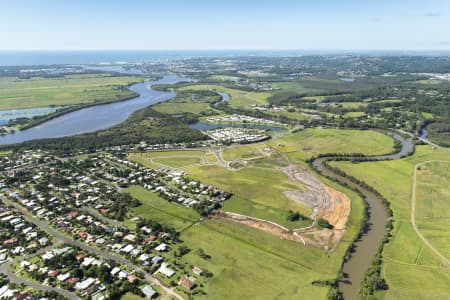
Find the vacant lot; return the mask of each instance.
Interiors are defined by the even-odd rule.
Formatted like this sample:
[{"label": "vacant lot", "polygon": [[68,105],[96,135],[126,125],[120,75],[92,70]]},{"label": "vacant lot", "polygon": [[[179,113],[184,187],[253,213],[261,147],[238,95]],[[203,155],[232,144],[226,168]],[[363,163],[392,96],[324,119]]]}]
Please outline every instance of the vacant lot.
[{"label": "vacant lot", "polygon": [[188,150],[184,151],[160,151],[141,153],[134,153],[129,155],[129,160],[135,161],[144,165],[150,168],[156,169],[164,167],[180,168],[198,164],[206,164],[215,163],[216,159],[212,153],[208,153],[203,151],[195,150]]},{"label": "vacant lot", "polygon": [[138,216],[142,218],[150,219],[158,222],[164,225],[172,227],[178,230],[182,230],[199,220],[199,215],[193,210],[177,204],[168,202],[168,201],[159,197],[157,193],[145,190],[143,187],[135,186],[123,190],[123,192],[127,192],[140,201],[142,205],[131,209],[132,214],[126,222],[129,226],[133,224],[132,218]]},{"label": "vacant lot", "polygon": [[211,80],[221,81],[228,82],[235,82],[240,80],[241,78],[236,76],[224,75],[213,75],[206,77]]},{"label": "vacant lot", "polygon": [[[349,162],[333,162],[332,164],[340,168],[346,172],[364,181],[378,190],[390,201],[394,214],[394,227],[392,241],[385,246],[383,254],[384,260],[383,264],[382,275],[387,281],[389,289],[385,295],[385,299],[447,299],[449,294],[450,274],[447,268],[442,267],[440,260],[422,241],[413,230],[411,223],[411,197],[414,166],[419,163],[431,160],[450,160],[450,151],[433,149],[429,146],[419,146],[413,156],[400,160],[376,162],[372,162],[353,164]],[[424,218],[432,212],[429,194],[423,194],[423,186],[417,200],[416,216],[420,217],[420,223],[426,231],[434,229],[439,236],[443,236],[448,241],[448,230],[442,231],[442,223],[447,221],[443,218]],[[448,191],[443,180],[433,182],[433,188],[443,192]],[[448,243],[444,240],[436,246],[441,245],[448,251]],[[441,216],[447,212],[443,211],[437,216]]]},{"label": "vacant lot", "polygon": [[177,168],[194,165],[199,164],[203,161],[198,157],[181,156],[179,157],[158,157],[153,159],[152,161],[158,164],[175,168]]},{"label": "vacant lot", "polygon": [[[326,184],[347,194],[351,200],[351,210],[347,225],[347,229],[335,252],[327,253],[311,247],[305,247],[300,243],[283,240],[258,230],[225,220],[213,219],[195,223],[197,215],[191,215],[194,211],[165,202],[155,194],[142,189],[133,195],[141,194],[140,199],[145,199],[146,205],[133,209],[134,215],[145,215],[150,218],[164,218],[174,226],[183,230],[180,238],[192,251],[181,259],[189,266],[198,266],[213,273],[213,277],[207,280],[202,288],[207,294],[197,298],[206,299],[325,299],[329,288],[310,285],[313,280],[328,279],[335,278],[342,261],[343,254],[359,228],[364,206],[361,198],[355,193],[325,179],[321,179]],[[276,222],[290,228],[296,228],[310,225],[308,221],[291,222],[287,220],[287,213],[290,209],[310,216],[311,210],[286,198],[283,193],[284,190],[303,189],[302,185],[289,181],[286,174],[275,167],[287,165],[285,153],[270,152],[270,156],[258,159],[238,171],[229,169],[216,164],[186,168],[186,172],[193,178],[233,193],[233,197],[225,202],[223,210],[239,213]],[[305,158],[307,152],[299,147],[305,140],[311,143],[321,141],[320,146],[316,146],[315,153],[330,152],[336,146],[343,151],[353,148],[346,144],[366,133],[387,142],[388,146],[378,147],[375,151],[388,152],[392,146],[391,139],[374,132],[324,130],[327,134],[311,137],[296,134],[282,138],[290,141],[291,152],[302,152]],[[199,157],[216,162],[211,153],[194,150],[192,151],[170,151],[133,154],[134,158],[148,163],[149,158],[157,160],[166,159],[169,164],[181,157]],[[234,160],[257,157],[265,148],[264,143],[227,148],[224,153],[225,159]],[[210,260],[203,259],[196,253],[199,248],[211,256]],[[357,149],[361,152],[371,152],[360,143]],[[304,160],[298,159],[293,162],[306,167]],[[326,142],[327,138],[333,141],[329,147]]]},{"label": "vacant lot", "polygon": [[[189,265],[198,266],[212,272],[214,276],[204,289],[207,294],[200,299],[326,299],[327,287],[319,287],[311,285],[312,280],[323,280],[335,278],[341,263],[343,254],[359,228],[364,206],[362,199],[353,192],[343,189],[351,199],[351,212],[347,225],[347,230],[335,252],[327,253],[311,247],[306,247],[299,243],[283,240],[255,229],[222,219],[209,220],[188,228],[182,233],[181,238],[187,246],[193,250],[183,258]],[[195,253],[199,248],[211,255],[211,260],[204,260]],[[325,183],[335,187],[333,183],[325,181]]]},{"label": "vacant lot", "polygon": [[308,129],[268,142],[269,145],[280,152],[287,153],[291,158],[304,160],[322,153],[363,153],[368,155],[388,153],[393,150],[394,140],[384,134],[369,130],[350,130],[328,129]]},{"label": "vacant lot", "polygon": [[170,102],[164,102],[154,106],[154,109],[162,113],[171,114],[180,114],[185,113],[200,114],[201,112],[210,111],[210,107],[208,103],[202,102],[188,102],[184,103],[178,102],[172,102],[168,101]]},{"label": "vacant lot", "polygon": [[231,199],[226,201],[224,205],[224,210],[238,213],[272,221],[287,227],[296,228],[303,226],[308,223],[299,221],[295,222],[291,222],[287,220],[287,214],[289,210],[298,211],[309,216],[311,212],[311,210],[287,198],[282,192],[286,190],[303,189],[302,185],[289,182],[287,175],[277,170],[262,170],[257,168],[249,167],[236,171],[231,171],[225,167],[217,166],[204,166],[187,169],[187,171],[190,176],[202,182],[216,186],[233,193],[234,195]]},{"label": "vacant lot", "polygon": [[248,145],[238,146],[232,147],[228,147],[224,150],[222,156],[224,160],[231,161],[242,159],[253,159],[257,157],[260,157],[264,155],[263,149],[267,147],[267,146],[263,144],[253,144]]},{"label": "vacant lot", "polygon": [[245,108],[250,108],[254,105],[262,105],[267,104],[267,98],[272,94],[267,92],[250,92],[234,89],[227,88],[220,85],[191,85],[193,86],[184,87],[180,90],[214,90],[218,92],[223,92],[228,94],[232,97],[229,101],[230,105],[234,107]]},{"label": "vacant lot", "polygon": [[21,79],[10,77],[0,77],[0,110],[40,107],[54,105],[58,106],[62,105],[83,104],[106,101],[113,101],[135,96],[135,93],[124,88],[119,88],[131,83],[143,81],[141,78],[132,76],[111,76],[97,74],[99,75],[73,75],[55,78],[48,78],[34,77],[30,79]]},{"label": "vacant lot", "polygon": [[[319,87],[317,88],[308,87],[305,85],[299,82],[275,82],[271,85],[274,89],[278,89],[282,91],[286,91],[299,94],[311,94],[311,95],[324,92],[324,90]],[[321,96],[310,96],[306,98],[309,100],[321,100],[324,98]]]},{"label": "vacant lot", "polygon": [[[319,287],[311,285],[312,280],[334,278],[341,260],[340,253],[334,253],[329,256],[317,249],[305,247],[298,243],[282,240],[254,229],[224,220],[209,220],[186,230],[181,236],[186,246],[194,250],[182,258],[189,264],[208,270],[214,274],[208,285],[204,288],[207,294],[198,299],[326,299],[327,287]],[[197,249],[202,249],[211,256],[211,260],[204,260],[195,253]]]},{"label": "vacant lot", "polygon": [[419,230],[425,237],[441,254],[450,259],[450,234],[447,232],[450,227],[450,161],[448,162],[430,162],[420,166],[417,175],[415,220]]}]

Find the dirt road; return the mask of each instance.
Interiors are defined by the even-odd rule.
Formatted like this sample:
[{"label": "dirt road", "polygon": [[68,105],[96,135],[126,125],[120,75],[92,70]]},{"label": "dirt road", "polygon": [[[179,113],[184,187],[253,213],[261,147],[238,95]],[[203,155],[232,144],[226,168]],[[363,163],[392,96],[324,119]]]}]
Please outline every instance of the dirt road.
[{"label": "dirt road", "polygon": [[450,261],[441,253],[435,248],[431,245],[431,244],[422,234],[417,227],[415,220],[416,198],[417,178],[417,174],[418,168],[426,164],[433,162],[437,162],[450,163],[449,161],[431,160],[430,161],[426,161],[415,165],[414,169],[413,182],[411,202],[411,223],[414,230],[421,240],[440,258],[446,267],[450,266]]}]

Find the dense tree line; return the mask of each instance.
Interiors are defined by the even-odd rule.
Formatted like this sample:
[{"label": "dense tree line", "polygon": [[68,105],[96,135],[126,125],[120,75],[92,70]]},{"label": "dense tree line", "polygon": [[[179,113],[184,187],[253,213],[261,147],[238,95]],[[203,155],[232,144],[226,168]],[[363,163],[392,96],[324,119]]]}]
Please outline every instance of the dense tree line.
[{"label": "dense tree line", "polygon": [[132,114],[125,122],[105,130],[73,136],[67,137],[29,141],[18,145],[4,146],[4,148],[14,148],[31,149],[35,148],[53,150],[62,153],[71,153],[84,150],[93,151],[107,146],[137,144],[143,141],[149,144],[188,142],[203,140],[208,138],[200,132],[196,130],[189,128],[185,120],[171,117],[171,116],[157,112],[150,107],[147,107]]}]

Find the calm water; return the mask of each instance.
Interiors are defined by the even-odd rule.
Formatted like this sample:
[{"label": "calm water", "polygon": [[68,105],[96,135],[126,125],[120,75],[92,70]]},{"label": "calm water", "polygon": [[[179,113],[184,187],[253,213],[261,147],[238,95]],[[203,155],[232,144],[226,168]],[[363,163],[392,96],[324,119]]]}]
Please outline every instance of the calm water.
[{"label": "calm water", "polygon": [[141,70],[134,68],[129,68],[125,69],[123,66],[117,65],[82,65],[83,69],[88,70],[100,71],[113,72],[121,73],[131,75],[144,75],[144,74]]},{"label": "calm water", "polygon": [[229,101],[230,99],[231,98],[229,94],[222,92],[218,92],[218,95],[219,93],[222,97],[222,101]]},{"label": "calm water", "polygon": [[175,96],[175,92],[167,92],[152,90],[151,85],[158,83],[174,83],[188,80],[174,75],[169,75],[157,81],[149,81],[132,85],[129,89],[141,95],[130,100],[95,106],[86,108],[70,113],[58,117],[33,128],[0,137],[0,144],[12,144],[37,139],[63,137],[104,129],[120,123],[124,121],[135,111],[153,104],[167,100]]},{"label": "calm water", "polygon": [[229,94],[222,92],[216,92],[221,95],[222,99],[221,101],[214,104],[214,106],[218,106],[221,102],[229,101],[231,97],[230,96]]},{"label": "calm water", "polygon": [[420,138],[425,139],[423,140],[428,140],[428,129],[427,131],[426,127],[423,127],[420,131]]},{"label": "calm water", "polygon": [[19,118],[31,118],[35,116],[39,116],[48,114],[54,112],[60,108],[62,107],[58,106],[53,106],[51,107],[40,107],[38,108],[20,109],[4,110],[0,111],[0,125],[7,125],[10,120],[13,120]]},{"label": "calm water", "polygon": [[[368,232],[364,234],[355,244],[355,250],[347,261],[344,262],[342,270],[348,277],[346,282],[339,282],[339,291],[343,293],[344,299],[349,300],[358,299],[358,293],[361,282],[377,250],[386,234],[386,228],[387,216],[385,208],[378,196],[369,190],[356,184],[347,178],[340,175],[325,167],[323,163],[328,158],[318,158],[313,161],[314,168],[325,175],[329,176],[350,187],[358,190],[363,194],[368,208],[369,216],[368,221],[370,225]],[[400,152],[388,155],[381,155],[372,158],[376,160],[387,160],[398,159],[414,151],[414,145],[412,139],[406,139],[397,134],[391,133],[387,133],[402,144],[402,148]],[[349,157],[345,160],[350,160],[353,158]]]}]

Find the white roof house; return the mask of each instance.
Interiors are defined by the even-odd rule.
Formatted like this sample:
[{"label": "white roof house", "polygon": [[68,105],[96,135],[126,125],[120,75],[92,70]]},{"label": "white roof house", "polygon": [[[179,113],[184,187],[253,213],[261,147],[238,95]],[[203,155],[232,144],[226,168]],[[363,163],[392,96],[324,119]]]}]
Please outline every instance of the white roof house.
[{"label": "white roof house", "polygon": [[168,278],[172,277],[175,273],[175,271],[168,267],[168,263],[162,263],[161,267],[158,269],[156,273],[161,273],[168,277]]}]

